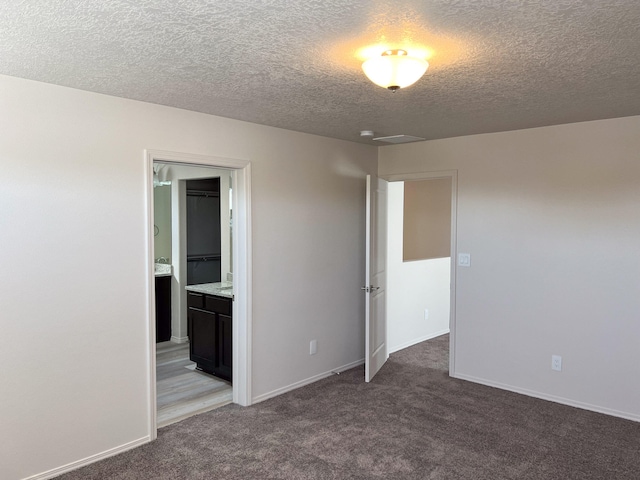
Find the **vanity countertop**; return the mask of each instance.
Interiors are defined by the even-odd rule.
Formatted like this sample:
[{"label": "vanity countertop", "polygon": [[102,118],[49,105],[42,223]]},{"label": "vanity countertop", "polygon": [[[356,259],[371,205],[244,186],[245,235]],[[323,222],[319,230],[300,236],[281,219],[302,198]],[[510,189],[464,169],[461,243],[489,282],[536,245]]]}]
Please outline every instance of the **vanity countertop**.
[{"label": "vanity countertop", "polygon": [[219,296],[229,298],[233,298],[233,286],[232,282],[217,282],[215,283],[211,283],[191,285],[185,287],[186,290],[192,292]]},{"label": "vanity countertop", "polygon": [[172,265],[168,264],[159,263],[155,263],[154,268],[154,273],[155,277],[167,276],[171,276],[172,272]]}]

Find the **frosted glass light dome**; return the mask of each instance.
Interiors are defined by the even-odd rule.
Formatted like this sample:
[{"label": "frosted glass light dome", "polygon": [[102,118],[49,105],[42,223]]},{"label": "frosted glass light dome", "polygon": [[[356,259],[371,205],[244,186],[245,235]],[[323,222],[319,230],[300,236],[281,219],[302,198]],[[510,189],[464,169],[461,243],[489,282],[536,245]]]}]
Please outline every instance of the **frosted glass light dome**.
[{"label": "frosted glass light dome", "polygon": [[412,85],[423,76],[429,65],[427,61],[423,59],[409,56],[405,50],[386,50],[381,56],[372,58],[366,61],[362,64],[362,68],[366,76],[375,84],[393,91]]}]

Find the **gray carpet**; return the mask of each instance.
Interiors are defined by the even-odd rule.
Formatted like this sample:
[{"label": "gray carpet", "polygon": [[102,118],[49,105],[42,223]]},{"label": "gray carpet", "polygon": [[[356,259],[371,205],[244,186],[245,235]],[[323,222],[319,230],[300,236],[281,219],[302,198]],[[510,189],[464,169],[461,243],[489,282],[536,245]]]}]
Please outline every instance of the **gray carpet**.
[{"label": "gray carpet", "polygon": [[620,419],[556,404],[450,378],[447,373],[448,336],[443,336],[393,354],[371,384],[363,383],[363,368],[357,368],[248,408],[230,405],[159,430],[158,441],[59,477],[66,480],[79,479],[433,479],[495,480],[506,479],[611,480],[640,478],[640,423]]}]

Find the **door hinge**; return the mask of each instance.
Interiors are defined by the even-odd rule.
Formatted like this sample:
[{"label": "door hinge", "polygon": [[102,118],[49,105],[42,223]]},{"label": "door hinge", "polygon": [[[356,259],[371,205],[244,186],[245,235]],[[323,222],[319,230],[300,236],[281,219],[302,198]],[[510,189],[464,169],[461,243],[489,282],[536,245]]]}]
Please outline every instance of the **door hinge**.
[{"label": "door hinge", "polygon": [[370,286],[365,286],[361,287],[361,290],[363,290],[367,293],[371,293],[372,292],[380,289],[380,287],[378,286],[374,287],[373,285],[368,285]]}]

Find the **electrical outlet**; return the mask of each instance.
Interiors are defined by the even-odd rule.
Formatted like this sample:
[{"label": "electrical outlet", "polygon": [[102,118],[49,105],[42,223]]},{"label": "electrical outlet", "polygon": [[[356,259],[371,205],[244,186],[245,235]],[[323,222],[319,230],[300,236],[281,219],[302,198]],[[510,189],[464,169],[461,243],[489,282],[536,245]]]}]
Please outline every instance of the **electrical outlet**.
[{"label": "electrical outlet", "polygon": [[562,357],[558,355],[552,355],[552,359],[551,366],[552,370],[557,371],[561,371],[562,369]]},{"label": "electrical outlet", "polygon": [[429,319],[429,311],[430,310],[426,309],[424,311],[424,319],[427,320]]},{"label": "electrical outlet", "polygon": [[317,340],[311,340],[310,343],[310,355],[315,355],[317,352]]}]

